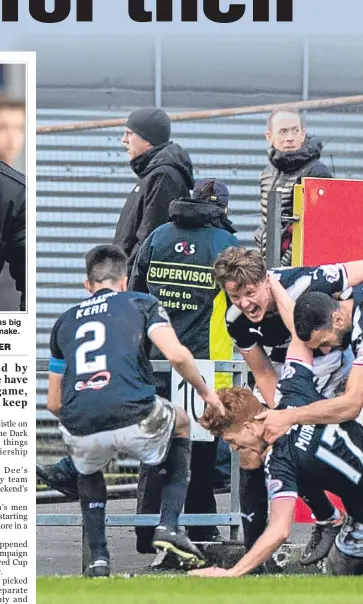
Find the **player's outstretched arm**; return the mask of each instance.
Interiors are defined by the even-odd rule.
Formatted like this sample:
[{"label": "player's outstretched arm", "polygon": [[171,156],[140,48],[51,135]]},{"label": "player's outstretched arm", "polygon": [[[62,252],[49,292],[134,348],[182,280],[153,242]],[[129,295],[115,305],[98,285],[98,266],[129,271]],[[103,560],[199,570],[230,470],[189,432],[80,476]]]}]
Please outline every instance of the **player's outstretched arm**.
[{"label": "player's outstretched arm", "polygon": [[279,498],[272,500],[270,510],[270,516],[269,523],[264,532],[249,551],[233,568],[227,570],[214,567],[203,570],[198,570],[190,571],[188,574],[192,575],[210,577],[226,576],[231,577],[236,577],[243,576],[259,566],[269,558],[286,540],[290,533],[294,515],[295,503],[296,499],[291,497],[289,498]]},{"label": "player's outstretched arm", "polygon": [[345,262],[344,265],[347,271],[347,275],[348,287],[353,287],[363,283],[363,260],[359,260],[357,261]]},{"label": "player's outstretched arm", "polygon": [[171,326],[154,327],[149,336],[153,343],[170,362],[173,368],[187,381],[193,386],[201,398],[209,405],[217,410],[221,415],[225,415],[224,408],[215,391],[207,386],[200,373],[196,365],[194,358],[188,349],[181,344],[174,330]]},{"label": "player's outstretched arm", "polygon": [[347,384],[345,393],[335,398],[325,399],[302,407],[277,411],[270,411],[261,413],[257,417],[265,420],[264,424],[265,428],[264,437],[266,442],[273,443],[282,435],[286,433],[292,425],[297,424],[303,425],[326,424],[336,424],[356,419],[360,413],[363,407],[363,366],[353,366]]},{"label": "player's outstretched arm", "polygon": [[274,398],[277,382],[277,376],[270,359],[265,352],[264,349],[257,344],[255,344],[252,349],[246,351],[239,349],[243,358],[247,364],[254,377],[256,385],[263,397],[268,407],[273,408],[275,403]]},{"label": "player's outstretched arm", "polygon": [[59,417],[61,409],[61,391],[62,375],[50,371],[49,374],[48,395],[47,400],[47,409],[56,416]]},{"label": "player's outstretched arm", "polygon": [[295,330],[294,321],[294,312],[295,302],[290,297],[287,291],[273,274],[270,273],[268,277],[271,291],[278,309],[280,315],[285,325],[291,334],[291,341],[288,347],[286,358],[289,359],[295,359],[307,364],[311,365],[313,361],[313,353],[298,337]]},{"label": "player's outstretched arm", "polygon": [[304,407],[288,410],[291,414],[290,420],[291,424],[334,424],[356,419],[363,408],[363,367],[353,365],[348,380],[345,393],[337,397],[316,402]]},{"label": "player's outstretched arm", "polygon": [[282,320],[289,331],[291,335],[296,337],[293,315],[295,303],[289,295],[285,288],[281,284],[279,280],[275,276],[273,273],[268,273],[268,280],[270,287],[270,289],[278,309],[280,315]]}]

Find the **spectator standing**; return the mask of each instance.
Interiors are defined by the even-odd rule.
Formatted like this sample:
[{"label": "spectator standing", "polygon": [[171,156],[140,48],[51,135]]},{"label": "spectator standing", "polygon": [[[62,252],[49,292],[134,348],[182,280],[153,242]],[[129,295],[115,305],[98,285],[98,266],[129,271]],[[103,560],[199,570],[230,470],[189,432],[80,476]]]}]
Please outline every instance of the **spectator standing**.
[{"label": "spectator standing", "polygon": [[286,219],[292,216],[294,188],[304,177],[325,178],[333,178],[326,166],[320,161],[320,157],[323,144],[317,138],[307,134],[302,122],[300,114],[293,109],[285,109],[272,112],[268,119],[266,137],[269,146],[268,153],[268,164],[262,173],[260,182],[261,214],[262,223],[255,233],[255,239],[265,260],[266,258],[266,231],[268,207],[268,196],[271,191],[281,192],[282,196],[281,251],[281,266],[290,266],[292,253],[292,224]]},{"label": "spectator standing", "polygon": [[142,243],[154,229],[168,220],[168,209],[172,200],[188,196],[194,185],[192,162],[187,151],[177,144],[170,141],[171,127],[169,116],[162,110],[157,108],[141,108],[135,110],[129,115],[122,141],[126,146],[130,159],[130,167],[139,179],[129,195],[121,212],[114,237],[114,243],[120,246],[128,256],[128,275],[130,275],[136,255]]}]

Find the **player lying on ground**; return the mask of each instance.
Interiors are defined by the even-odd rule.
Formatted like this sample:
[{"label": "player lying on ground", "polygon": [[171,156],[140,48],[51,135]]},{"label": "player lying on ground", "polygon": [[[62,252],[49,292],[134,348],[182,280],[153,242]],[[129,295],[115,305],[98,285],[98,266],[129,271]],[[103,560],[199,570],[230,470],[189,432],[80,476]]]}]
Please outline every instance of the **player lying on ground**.
[{"label": "player lying on ground", "polygon": [[316,292],[303,294],[297,301],[294,310],[294,327],[299,338],[304,341],[311,350],[326,347],[333,349],[345,348],[350,342],[355,359],[349,375],[345,391],[342,395],[328,400],[320,400],[307,407],[291,409],[280,411],[270,411],[259,415],[259,419],[265,418],[265,437],[268,442],[273,442],[294,424],[321,423],[333,423],[356,419],[362,411],[363,405],[363,283],[346,291],[344,300],[335,300],[321,293]]},{"label": "player lying on ground", "polygon": [[48,409],[59,417],[61,431],[79,475],[78,488],[86,536],[93,560],[85,573],[89,576],[109,576],[110,570],[105,527],[106,486],[102,470],[116,452],[123,452],[151,465],[159,465],[165,460],[165,482],[163,487],[160,526],[156,529],[153,544],[155,548],[174,552],[181,559],[197,565],[205,564],[201,553],[178,527],[178,519],[183,507],[188,485],[190,459],[189,420],[183,409],[172,406],[170,402],[156,395],[151,364],[148,359],[151,342],[158,347],[171,364],[195,389],[208,405],[223,413],[223,408],[216,393],[206,386],[188,349],[181,345],[170,323],[166,311],[154,296],[127,291],[126,257],[117,246],[105,245],[92,249],[86,256],[87,280],[85,284],[91,296],[63,314],[54,325],[51,336],[51,359],[49,365]]},{"label": "player lying on ground", "polygon": [[[260,466],[265,455],[266,482],[270,500],[270,516],[267,528],[249,552],[231,569],[209,568],[191,573],[203,576],[241,576],[253,570],[269,558],[288,538],[292,526],[297,495],[304,497],[306,488],[314,484],[341,497],[349,516],[336,538],[327,558],[327,569],[332,574],[363,574],[363,427],[353,420],[339,425],[316,425],[293,426],[292,430],[277,441],[266,455],[267,445],[264,439],[264,426],[262,420],[255,420],[256,412],[262,405],[247,389],[233,388],[220,391],[220,397],[225,407],[226,415],[218,417],[211,409],[206,411],[201,421],[203,426],[221,435],[233,448],[241,451],[242,463],[252,469]],[[314,401],[320,397],[313,384],[312,351],[294,334],[291,300],[279,283],[275,282],[272,287],[283,319],[292,332],[292,339],[288,349],[284,372],[278,386],[281,394],[281,405],[298,407]]]}]

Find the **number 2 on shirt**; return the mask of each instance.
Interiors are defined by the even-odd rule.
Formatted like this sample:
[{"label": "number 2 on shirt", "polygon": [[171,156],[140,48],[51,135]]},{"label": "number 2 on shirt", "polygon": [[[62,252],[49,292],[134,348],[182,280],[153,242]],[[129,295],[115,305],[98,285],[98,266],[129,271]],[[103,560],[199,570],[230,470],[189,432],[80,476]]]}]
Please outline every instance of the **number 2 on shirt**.
[{"label": "number 2 on shirt", "polygon": [[106,340],[106,329],[103,323],[96,321],[90,321],[80,326],[77,331],[75,337],[76,340],[85,337],[87,333],[92,333],[92,339],[83,342],[76,350],[75,359],[76,373],[77,375],[107,370],[107,363],[106,354],[98,355],[94,355],[93,360],[87,360],[87,354],[91,352],[95,352],[103,346]]}]

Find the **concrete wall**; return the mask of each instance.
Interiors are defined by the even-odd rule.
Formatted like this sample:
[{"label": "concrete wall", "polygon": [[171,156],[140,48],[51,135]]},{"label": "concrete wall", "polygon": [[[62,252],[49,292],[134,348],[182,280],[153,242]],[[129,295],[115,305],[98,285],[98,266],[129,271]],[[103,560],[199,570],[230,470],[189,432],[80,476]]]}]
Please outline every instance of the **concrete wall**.
[{"label": "concrete wall", "polygon": [[153,104],[159,92],[164,107],[222,107],[301,99],[304,95],[313,98],[355,94],[363,92],[363,36],[311,36],[307,40],[301,35],[270,35],[263,36],[233,35],[220,38],[213,35],[163,35],[157,39],[148,33],[138,36],[99,29],[96,36],[86,33],[79,35],[76,28],[67,29],[65,36],[44,34],[41,29],[36,35],[29,32],[14,40],[13,45],[19,50],[37,50],[38,107],[97,109],[113,109]]}]

